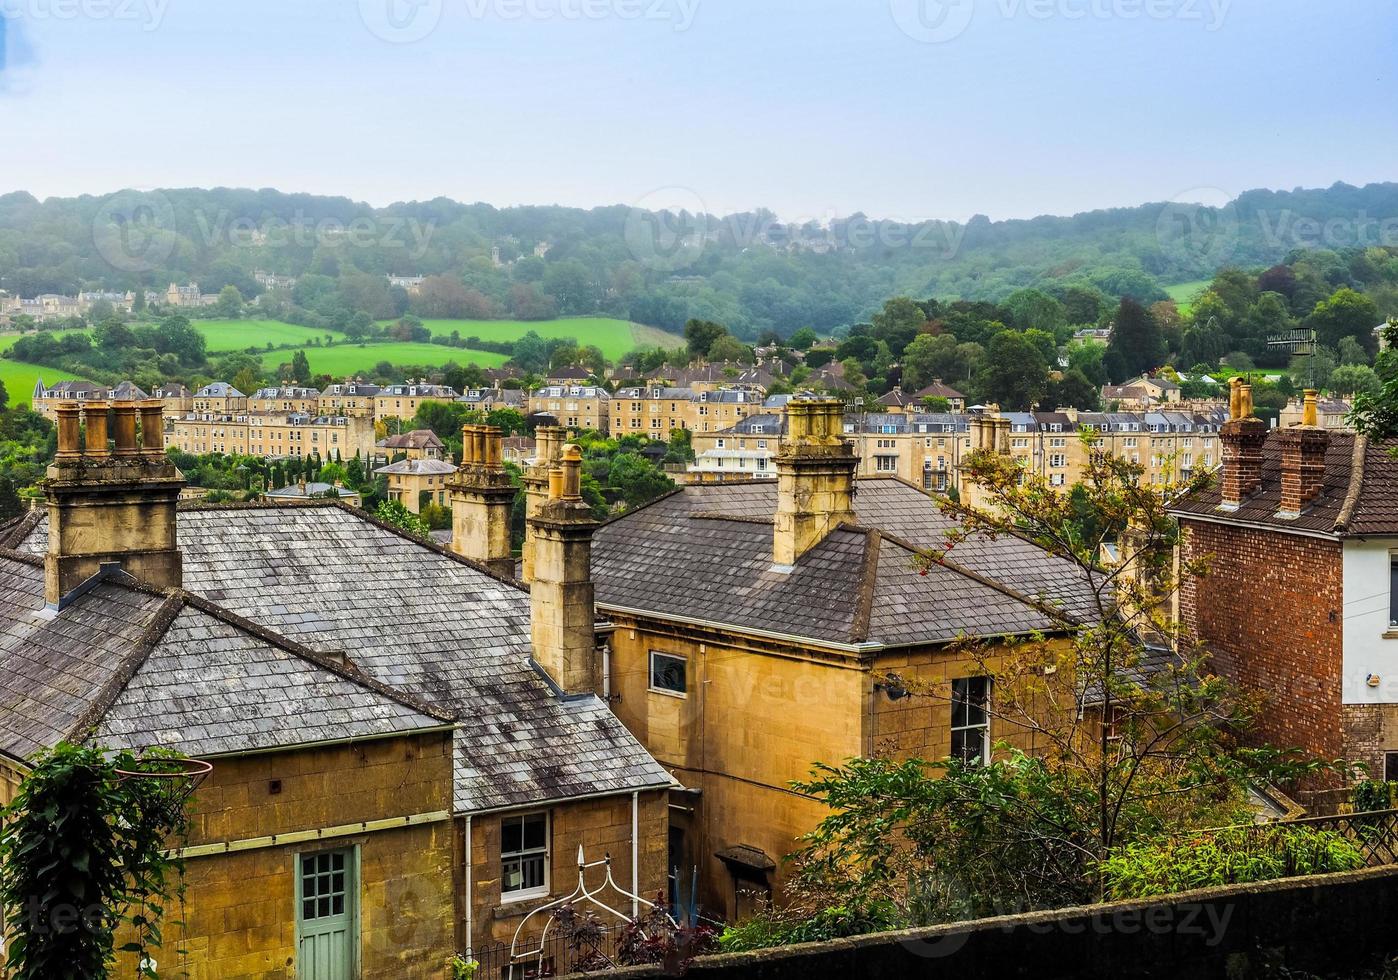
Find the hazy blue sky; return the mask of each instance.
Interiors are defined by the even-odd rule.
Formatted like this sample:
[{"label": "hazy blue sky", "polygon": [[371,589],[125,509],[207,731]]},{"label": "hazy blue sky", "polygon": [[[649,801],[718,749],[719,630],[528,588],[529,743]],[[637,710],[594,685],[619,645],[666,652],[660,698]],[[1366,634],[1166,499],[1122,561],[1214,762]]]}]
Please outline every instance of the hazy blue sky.
[{"label": "hazy blue sky", "polygon": [[697,203],[716,213],[767,205],[786,218],[822,218],[856,212],[905,219],[1027,216],[1242,191],[1398,179],[1398,4],[1388,0],[610,0],[0,0],[0,188],[48,196],[164,186],[229,185],[342,194],[377,204],[442,195],[497,204]]}]

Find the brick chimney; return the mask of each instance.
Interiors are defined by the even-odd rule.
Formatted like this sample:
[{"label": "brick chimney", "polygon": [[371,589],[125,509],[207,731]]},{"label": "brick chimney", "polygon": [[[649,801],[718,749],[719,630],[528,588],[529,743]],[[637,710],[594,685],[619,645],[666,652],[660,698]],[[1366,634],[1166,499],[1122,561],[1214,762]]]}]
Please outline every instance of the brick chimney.
[{"label": "brick chimney", "polygon": [[564,441],[564,429],[557,426],[539,426],[535,433],[536,447],[534,464],[525,468],[521,481],[525,492],[525,537],[523,542],[521,579],[525,582],[532,582],[533,576],[534,532],[530,523],[548,498],[549,472],[559,461]]},{"label": "brick chimney", "polygon": [[[44,481],[49,519],[48,552],[45,557],[45,597],[50,608],[59,608],[75,589],[114,563],[137,580],[156,589],[182,585],[182,562],[177,543],[176,514],[179,494],[186,482],[165,453],[162,401],[153,399],[144,401],[61,403],[57,405],[58,449]],[[112,417],[111,434],[115,445],[109,445],[109,412]]]},{"label": "brick chimney", "polygon": [[596,640],[594,630],[594,588],[590,576],[590,558],[593,534],[598,524],[580,494],[582,457],[577,445],[563,446],[558,465],[549,470],[548,496],[529,525],[534,537],[533,578],[530,584],[533,659],[566,695],[595,690]]},{"label": "brick chimney", "polygon": [[1235,510],[1261,487],[1262,450],[1267,434],[1267,424],[1254,416],[1251,385],[1243,383],[1240,378],[1234,377],[1230,382],[1230,419],[1220,429],[1220,441],[1222,445],[1221,492],[1220,509],[1228,511]]},{"label": "brick chimney", "polygon": [[484,564],[498,575],[514,578],[514,561],[511,548],[510,521],[516,491],[503,464],[502,433],[498,427],[466,424],[463,428],[463,449],[460,469],[448,485],[452,504],[453,525],[452,548],[458,554]]},{"label": "brick chimney", "polygon": [[1304,393],[1302,424],[1279,430],[1278,441],[1281,452],[1281,502],[1277,517],[1284,519],[1294,519],[1322,490],[1325,472],[1325,459],[1329,436],[1328,432],[1318,425],[1317,394],[1315,390],[1308,389]]},{"label": "brick chimney", "polygon": [[854,476],[859,462],[853,447],[843,436],[843,405],[837,399],[792,399],[787,406],[787,436],[775,458],[778,480],[778,495],[774,526],[773,563],[780,569],[790,569],[803,554],[819,543],[839,524],[856,522],[853,506]]}]

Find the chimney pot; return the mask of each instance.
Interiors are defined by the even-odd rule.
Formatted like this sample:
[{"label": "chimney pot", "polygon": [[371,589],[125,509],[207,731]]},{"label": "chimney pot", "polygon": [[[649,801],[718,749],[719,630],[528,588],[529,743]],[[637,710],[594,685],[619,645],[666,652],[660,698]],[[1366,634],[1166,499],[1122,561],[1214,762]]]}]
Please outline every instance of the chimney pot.
[{"label": "chimney pot", "polygon": [[58,445],[55,459],[61,461],[81,458],[80,433],[80,409],[77,404],[61,402],[55,405],[57,423]]},{"label": "chimney pot", "polygon": [[115,421],[114,434],[116,446],[116,456],[121,457],[138,456],[141,450],[137,442],[137,420],[138,408],[135,402],[127,400],[116,402],[113,409]]},{"label": "chimney pot", "polygon": [[84,417],[86,425],[86,438],[84,455],[91,458],[105,458],[111,455],[108,443],[108,403],[104,401],[89,401],[84,404]]}]

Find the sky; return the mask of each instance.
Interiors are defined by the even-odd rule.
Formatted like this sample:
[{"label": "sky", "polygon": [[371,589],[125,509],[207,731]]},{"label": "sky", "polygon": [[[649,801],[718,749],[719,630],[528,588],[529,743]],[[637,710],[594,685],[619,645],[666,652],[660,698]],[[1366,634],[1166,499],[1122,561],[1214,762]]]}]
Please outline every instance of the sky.
[{"label": "sky", "polygon": [[237,186],[344,195],[377,205],[442,196],[496,204],[687,206],[719,214],[765,206],[787,220],[823,220],[857,213],[902,220],[1030,217],[1170,200],[1218,203],[1246,190],[1398,180],[1398,4],[1388,0],[0,0],[0,192],[24,189],[42,198],[160,187]]}]

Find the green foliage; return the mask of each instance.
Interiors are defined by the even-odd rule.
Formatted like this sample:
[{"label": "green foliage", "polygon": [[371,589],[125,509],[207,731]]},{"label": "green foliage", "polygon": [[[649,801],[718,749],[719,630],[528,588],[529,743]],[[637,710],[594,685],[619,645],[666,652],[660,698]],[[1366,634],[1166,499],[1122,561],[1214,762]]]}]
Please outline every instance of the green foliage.
[{"label": "green foliage", "polygon": [[419,537],[426,538],[430,537],[430,528],[424,520],[410,511],[401,502],[394,500],[385,500],[379,504],[375,512],[376,518]]},{"label": "green foliage", "polygon": [[803,943],[820,942],[901,928],[908,922],[892,902],[861,903],[856,901],[820,909],[809,915],[781,911],[770,908],[763,909],[746,921],[727,927],[718,938],[719,949],[726,954]]},{"label": "green foliage", "polygon": [[1340,832],[1276,824],[1262,827],[1236,827],[1185,837],[1137,841],[1115,850],[1101,865],[1109,896],[1116,899],[1140,898],[1224,885],[1272,880],[1286,877],[1357,870],[1366,864],[1362,851]]},{"label": "green foliage", "polygon": [[1356,783],[1352,792],[1352,802],[1355,812],[1367,812],[1391,809],[1394,804],[1394,791],[1398,783],[1367,779]]},{"label": "green foliage", "polygon": [[[18,980],[50,980],[57,977],[108,978],[115,954],[115,932],[123,925],[131,927],[137,938],[121,948],[143,961],[162,945],[161,923],[169,900],[178,894],[179,862],[163,855],[171,840],[183,838],[187,822],[184,800],[166,792],[167,785],[155,779],[121,779],[117,770],[159,770],[161,761],[176,758],[167,752],[139,759],[128,752],[109,754],[99,748],[62,743],[39,757],[4,814],[4,828],[0,835],[0,900],[12,914],[7,917],[8,944],[7,973]],[[154,971],[146,968],[140,975],[155,977]]]},{"label": "green foliage", "polygon": [[474,980],[479,968],[479,962],[462,955],[458,954],[452,957],[448,964],[451,975],[451,980]]}]

